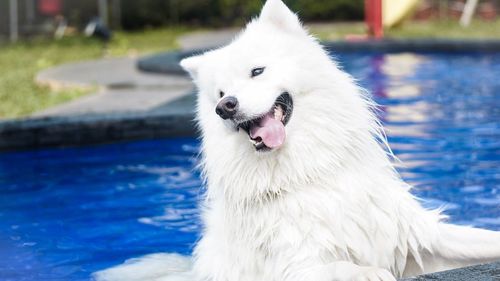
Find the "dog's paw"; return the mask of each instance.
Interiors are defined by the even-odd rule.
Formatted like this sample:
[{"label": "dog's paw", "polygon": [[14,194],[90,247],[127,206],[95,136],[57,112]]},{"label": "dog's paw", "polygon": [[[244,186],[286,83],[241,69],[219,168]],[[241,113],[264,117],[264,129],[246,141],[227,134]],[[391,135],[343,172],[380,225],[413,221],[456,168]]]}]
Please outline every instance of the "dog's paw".
[{"label": "dog's paw", "polygon": [[396,279],[388,270],[376,267],[365,267],[367,268],[363,268],[363,271],[353,280],[358,281],[396,281]]}]

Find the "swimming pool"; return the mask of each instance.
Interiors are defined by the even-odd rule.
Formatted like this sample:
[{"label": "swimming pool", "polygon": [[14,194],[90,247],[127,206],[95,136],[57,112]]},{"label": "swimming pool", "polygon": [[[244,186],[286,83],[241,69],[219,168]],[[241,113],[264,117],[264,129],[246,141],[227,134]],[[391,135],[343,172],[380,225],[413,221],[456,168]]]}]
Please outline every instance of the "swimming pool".
[{"label": "swimming pool", "polygon": [[[156,252],[176,252],[189,254],[200,230],[197,215],[196,202],[203,192],[198,174],[194,168],[197,162],[198,141],[194,139],[167,139],[64,149],[54,149],[0,154],[0,280],[88,280],[91,273],[120,263],[129,258]],[[380,115],[386,126],[390,144],[402,163],[397,167],[404,178],[415,186],[414,193],[425,199],[424,204],[430,207],[446,205],[452,222],[500,230],[500,78],[500,54],[483,55],[471,54],[344,54],[339,56],[344,68],[358,78],[363,85],[372,91],[377,102],[382,105]]]}]

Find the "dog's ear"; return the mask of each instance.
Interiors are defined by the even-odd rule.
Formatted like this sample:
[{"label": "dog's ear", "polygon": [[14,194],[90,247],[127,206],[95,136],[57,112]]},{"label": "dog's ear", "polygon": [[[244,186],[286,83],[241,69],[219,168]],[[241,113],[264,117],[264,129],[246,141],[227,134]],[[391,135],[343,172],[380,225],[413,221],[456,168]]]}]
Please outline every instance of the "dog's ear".
[{"label": "dog's ear", "polygon": [[259,21],[264,22],[268,22],[273,24],[287,31],[292,32],[297,32],[304,33],[304,30],[296,14],[291,11],[281,0],[267,0],[260,14]]},{"label": "dog's ear", "polygon": [[190,74],[193,79],[197,78],[199,68],[203,59],[203,55],[197,55],[199,56],[194,56],[186,58],[181,60],[180,64],[182,68]]}]

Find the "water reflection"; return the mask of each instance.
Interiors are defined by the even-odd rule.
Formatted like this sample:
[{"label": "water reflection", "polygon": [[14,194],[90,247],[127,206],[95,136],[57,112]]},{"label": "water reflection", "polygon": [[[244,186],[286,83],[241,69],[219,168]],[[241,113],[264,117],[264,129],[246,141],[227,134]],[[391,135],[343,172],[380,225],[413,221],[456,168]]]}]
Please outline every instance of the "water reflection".
[{"label": "water reflection", "polygon": [[435,55],[395,54],[393,55],[365,55],[358,59],[347,56],[346,68],[368,88],[373,92],[374,97],[383,108],[381,118],[385,124],[391,146],[397,155],[403,162],[399,169],[405,179],[415,186],[417,195],[427,198],[427,205],[433,207],[443,204],[454,207],[448,209],[447,213],[451,215],[454,222],[492,228],[500,230],[500,198],[497,194],[500,188],[500,79],[500,55],[473,56],[468,54],[458,55]]}]

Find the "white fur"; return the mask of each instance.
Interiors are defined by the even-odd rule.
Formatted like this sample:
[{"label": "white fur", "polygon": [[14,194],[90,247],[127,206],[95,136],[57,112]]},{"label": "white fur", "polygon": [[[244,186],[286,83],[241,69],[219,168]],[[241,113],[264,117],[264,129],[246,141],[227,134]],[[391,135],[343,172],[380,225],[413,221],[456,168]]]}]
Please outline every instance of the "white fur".
[{"label": "white fur", "polygon": [[[231,45],[182,61],[182,66],[190,72],[198,88],[198,120],[202,133],[202,165],[208,189],[203,208],[204,232],[194,252],[193,266],[189,271],[182,265],[179,273],[172,269],[172,256],[155,256],[97,274],[99,280],[271,281],[391,280],[397,278],[495,260],[500,257],[500,233],[444,224],[438,211],[425,210],[409,192],[410,187],[403,182],[393,167],[382,130],[373,112],[372,103],[349,75],[340,70],[316,41],[302,27],[296,16],[279,0],[268,0],[259,19],[253,20]],[[214,111],[221,90],[239,100],[241,112],[249,116],[258,116],[269,111],[278,95],[287,90],[294,99],[294,111],[286,130],[287,138],[285,144],[275,151],[264,153],[256,152],[245,132],[234,130],[231,121],[223,121]],[[267,67],[261,76],[250,78],[250,70],[255,67]],[[148,271],[141,277],[136,277],[141,271]]]}]

